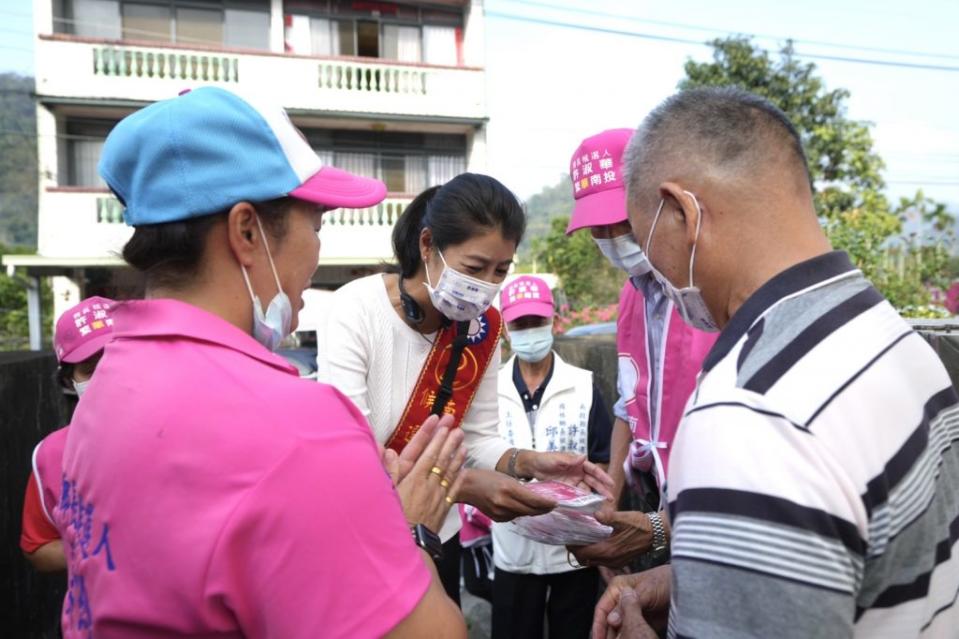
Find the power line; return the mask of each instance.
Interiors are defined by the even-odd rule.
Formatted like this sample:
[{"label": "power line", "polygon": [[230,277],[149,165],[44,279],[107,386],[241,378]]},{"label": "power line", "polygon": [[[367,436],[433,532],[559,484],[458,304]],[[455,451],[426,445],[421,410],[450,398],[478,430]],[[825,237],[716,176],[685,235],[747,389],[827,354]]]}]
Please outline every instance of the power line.
[{"label": "power line", "polygon": [[[627,30],[578,24],[567,22],[492,11],[487,11],[485,15],[551,26],[556,26],[580,30],[634,37],[645,39],[702,46],[710,46],[708,42],[701,41],[685,38],[638,32]],[[959,72],[959,66],[938,65],[879,60],[822,54],[801,53],[796,52],[797,56],[815,59],[905,68],[954,72]]]},{"label": "power line", "polygon": [[[609,17],[619,19],[625,19],[636,22],[711,33],[724,34],[734,33],[733,31],[704,26],[643,18],[636,16],[589,10],[585,10],[575,7],[560,6],[531,0],[512,0],[511,4],[516,4],[540,7],[583,15]],[[959,54],[945,54],[930,52],[844,44],[834,42],[793,38],[786,36],[758,33],[741,33],[743,35],[766,39],[779,40],[789,40],[793,42],[834,48],[923,57],[955,59],[959,61]]]},{"label": "power line", "polygon": [[30,31],[26,31],[17,29],[0,28],[0,33],[9,33],[22,36],[32,36],[34,32]]},{"label": "power line", "polygon": [[915,180],[885,180],[886,184],[913,186],[959,186],[959,181],[937,181]]}]

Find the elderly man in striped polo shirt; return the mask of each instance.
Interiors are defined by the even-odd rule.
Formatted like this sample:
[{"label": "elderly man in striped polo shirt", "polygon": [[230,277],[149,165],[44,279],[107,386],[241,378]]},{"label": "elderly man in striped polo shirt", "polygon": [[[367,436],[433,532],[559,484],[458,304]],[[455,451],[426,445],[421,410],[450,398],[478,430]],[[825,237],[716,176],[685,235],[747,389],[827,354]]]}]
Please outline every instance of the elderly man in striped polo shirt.
[{"label": "elderly man in striped polo shirt", "polygon": [[671,565],[614,581],[596,609],[595,636],[652,637],[668,608],[670,637],[889,637],[955,637],[959,629],[959,444],[959,400],[939,359],[843,253],[833,251],[816,217],[807,166],[799,135],[783,113],[763,99],[733,88],[687,90],[666,100],[644,120],[626,151],[629,221],[665,290],[693,325],[723,330],[706,361],[676,438],[668,480],[672,534]]}]

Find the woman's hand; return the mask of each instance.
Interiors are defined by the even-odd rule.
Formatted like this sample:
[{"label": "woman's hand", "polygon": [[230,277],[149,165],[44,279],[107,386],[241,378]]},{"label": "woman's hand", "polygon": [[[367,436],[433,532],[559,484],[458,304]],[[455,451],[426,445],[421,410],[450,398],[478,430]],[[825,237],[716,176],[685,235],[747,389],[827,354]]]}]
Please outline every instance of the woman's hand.
[{"label": "woman's hand", "polygon": [[555,501],[536,494],[524,487],[522,483],[500,472],[488,470],[467,469],[460,475],[464,481],[462,489],[459,494],[459,501],[475,506],[492,519],[499,522],[509,521],[519,516],[538,515],[551,511],[556,505]]},{"label": "woman's hand", "polygon": [[523,476],[533,477],[540,480],[555,480],[590,491],[594,491],[607,498],[612,499],[613,479],[595,464],[588,461],[585,455],[576,455],[571,453],[551,452],[539,452],[524,450],[518,454],[516,465],[517,473]]},{"label": "woman's hand", "polygon": [[463,434],[460,429],[449,430],[453,418],[445,417],[441,420],[434,416],[429,418],[400,454],[388,449],[384,454],[384,463],[396,487],[407,521],[414,524],[422,523],[433,531],[438,532],[452,504],[456,502],[464,479],[460,471],[467,454],[462,444]]}]

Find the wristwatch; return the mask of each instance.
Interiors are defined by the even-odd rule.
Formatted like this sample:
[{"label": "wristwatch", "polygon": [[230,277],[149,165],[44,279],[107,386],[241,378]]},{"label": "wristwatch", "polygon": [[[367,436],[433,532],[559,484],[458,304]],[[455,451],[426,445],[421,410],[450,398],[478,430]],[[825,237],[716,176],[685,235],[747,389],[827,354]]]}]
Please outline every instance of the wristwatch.
[{"label": "wristwatch", "polygon": [[412,536],[415,544],[427,552],[436,562],[443,558],[443,545],[439,536],[433,532],[422,523],[411,526]]},{"label": "wristwatch", "polygon": [[652,529],[653,537],[651,553],[662,553],[667,550],[668,546],[665,529],[659,512],[647,513]]}]

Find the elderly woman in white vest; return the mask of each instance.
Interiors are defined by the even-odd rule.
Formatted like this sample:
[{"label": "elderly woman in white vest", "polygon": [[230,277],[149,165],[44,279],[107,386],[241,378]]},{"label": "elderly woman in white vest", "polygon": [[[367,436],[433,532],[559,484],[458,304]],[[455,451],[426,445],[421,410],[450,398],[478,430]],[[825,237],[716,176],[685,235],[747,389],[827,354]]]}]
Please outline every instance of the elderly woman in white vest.
[{"label": "elderly woman in white vest", "polygon": [[[498,384],[500,420],[500,435],[514,447],[546,452],[559,451],[588,455],[590,461],[603,465],[608,464],[611,427],[611,418],[591,372],[566,363],[552,350],[554,306],[550,288],[542,279],[524,275],[514,281],[501,292],[501,307],[513,356],[500,370]],[[494,568],[492,639],[543,639],[545,616],[550,639],[588,637],[600,578],[595,568],[572,567],[564,546],[551,546],[528,540],[510,530],[509,524],[493,524]]]}]

